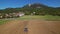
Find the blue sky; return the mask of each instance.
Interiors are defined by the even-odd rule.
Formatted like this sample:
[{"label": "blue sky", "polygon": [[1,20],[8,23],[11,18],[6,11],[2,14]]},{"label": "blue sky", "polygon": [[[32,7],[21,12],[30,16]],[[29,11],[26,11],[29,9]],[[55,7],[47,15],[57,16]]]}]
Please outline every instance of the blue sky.
[{"label": "blue sky", "polygon": [[0,0],[0,9],[10,8],[8,7],[12,8],[21,7],[27,4],[34,3],[40,3],[53,7],[60,7],[60,0]]}]

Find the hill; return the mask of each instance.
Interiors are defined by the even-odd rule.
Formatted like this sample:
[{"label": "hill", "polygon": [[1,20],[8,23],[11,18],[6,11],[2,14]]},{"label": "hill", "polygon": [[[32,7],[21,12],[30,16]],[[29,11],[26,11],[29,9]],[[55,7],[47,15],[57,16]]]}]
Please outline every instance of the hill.
[{"label": "hill", "polygon": [[49,7],[43,4],[38,3],[34,3],[32,4],[28,4],[23,7],[26,8],[47,8]]},{"label": "hill", "polygon": [[[60,16],[60,7],[56,7],[56,8],[48,6],[43,4],[38,3],[34,3],[32,4],[28,4],[21,8],[7,8],[3,10],[0,10],[0,13],[7,13],[20,12],[24,12],[26,14],[24,15],[29,15],[33,14],[34,15],[56,15]],[[35,12],[35,13],[34,14],[34,12]]]}]

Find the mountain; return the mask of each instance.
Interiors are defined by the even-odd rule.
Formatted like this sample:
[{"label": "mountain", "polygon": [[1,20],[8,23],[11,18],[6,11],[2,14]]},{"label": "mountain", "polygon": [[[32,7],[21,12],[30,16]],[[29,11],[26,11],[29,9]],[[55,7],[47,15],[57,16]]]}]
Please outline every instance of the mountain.
[{"label": "mountain", "polygon": [[34,3],[32,4],[28,4],[23,7],[24,8],[47,8],[49,7],[43,4],[38,3]]},{"label": "mountain", "polygon": [[[34,3],[32,4],[28,4],[23,7],[19,8],[7,8],[3,10],[0,10],[0,13],[7,13],[20,12],[24,12],[26,16],[27,15],[32,15],[30,14],[38,15],[56,15],[60,16],[60,7],[55,8],[53,7],[47,6],[43,4],[38,3]],[[35,14],[34,13],[35,11]]]}]

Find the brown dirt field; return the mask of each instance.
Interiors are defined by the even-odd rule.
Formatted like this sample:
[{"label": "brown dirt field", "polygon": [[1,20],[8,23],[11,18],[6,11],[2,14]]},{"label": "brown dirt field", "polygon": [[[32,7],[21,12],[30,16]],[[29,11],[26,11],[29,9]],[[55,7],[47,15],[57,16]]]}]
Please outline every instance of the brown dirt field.
[{"label": "brown dirt field", "polygon": [[[15,21],[11,21],[5,24],[1,25],[0,26],[0,34],[60,34],[60,21],[51,21],[39,20],[13,20]],[[25,32],[24,29],[26,26],[28,28],[28,32]]]}]

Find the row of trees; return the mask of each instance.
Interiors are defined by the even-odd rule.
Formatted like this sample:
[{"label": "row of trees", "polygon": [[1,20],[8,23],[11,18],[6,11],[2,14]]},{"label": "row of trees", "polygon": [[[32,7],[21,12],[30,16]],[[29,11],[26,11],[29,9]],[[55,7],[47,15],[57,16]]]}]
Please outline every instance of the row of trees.
[{"label": "row of trees", "polygon": [[57,8],[7,8],[9,9],[0,10],[0,13],[5,13],[3,14],[7,13],[20,12],[24,12],[26,14],[24,15],[29,15],[33,14],[34,11],[35,13],[35,15],[56,15],[60,16],[60,7],[59,9]]}]

